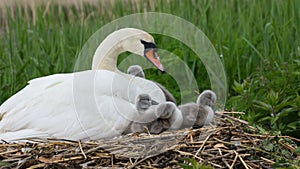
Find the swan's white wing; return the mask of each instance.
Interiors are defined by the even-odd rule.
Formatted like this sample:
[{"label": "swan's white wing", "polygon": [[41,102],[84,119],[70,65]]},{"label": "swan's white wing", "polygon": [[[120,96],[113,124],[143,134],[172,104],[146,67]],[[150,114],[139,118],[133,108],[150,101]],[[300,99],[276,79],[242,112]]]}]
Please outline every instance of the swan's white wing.
[{"label": "swan's white wing", "polygon": [[67,133],[66,138],[73,133],[71,127],[76,126],[76,120],[74,117],[74,108],[72,100],[72,74],[61,74],[59,75],[54,75],[32,80],[26,87],[6,101],[0,108],[0,110],[3,115],[0,125],[1,132],[0,137],[3,139],[10,139],[14,131],[20,136],[33,137],[56,137],[58,133]]},{"label": "swan's white wing", "polygon": [[71,74],[57,74],[49,76],[34,79],[28,82],[28,85],[20,91],[12,96],[7,100],[0,106],[0,115],[8,110],[15,108],[17,105],[24,103],[25,100],[32,99],[37,97],[42,94],[44,93],[40,91],[46,91],[47,89],[52,87],[65,81],[67,81],[71,78],[72,78]]},{"label": "swan's white wing", "polygon": [[130,120],[139,115],[136,110],[134,104],[134,100],[137,94],[143,93],[147,93],[159,102],[163,101],[164,97],[160,89],[155,88],[156,85],[140,78],[131,80],[131,76],[125,76],[121,74],[103,70],[91,70],[70,74],[63,74],[53,75],[32,80],[26,87],[3,103],[0,107],[0,139],[9,140],[22,137],[26,138],[31,137],[51,137],[71,139],[96,139],[120,135],[128,125]]}]

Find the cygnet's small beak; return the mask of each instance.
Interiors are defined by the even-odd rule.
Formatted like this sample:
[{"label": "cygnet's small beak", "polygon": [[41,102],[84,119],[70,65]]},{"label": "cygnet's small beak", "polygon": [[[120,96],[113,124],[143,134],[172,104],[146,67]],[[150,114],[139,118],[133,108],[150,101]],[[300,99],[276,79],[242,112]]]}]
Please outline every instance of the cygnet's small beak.
[{"label": "cygnet's small beak", "polygon": [[157,68],[162,72],[164,73],[165,71],[163,66],[160,62],[160,59],[157,53],[157,49],[155,48],[148,48],[150,49],[146,49],[144,53],[144,56]]}]

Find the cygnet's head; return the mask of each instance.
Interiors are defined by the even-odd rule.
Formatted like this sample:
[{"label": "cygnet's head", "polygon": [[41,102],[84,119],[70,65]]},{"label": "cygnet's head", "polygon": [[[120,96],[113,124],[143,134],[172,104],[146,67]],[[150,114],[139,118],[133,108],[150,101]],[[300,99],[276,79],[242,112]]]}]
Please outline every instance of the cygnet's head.
[{"label": "cygnet's head", "polygon": [[133,65],[131,66],[127,69],[127,73],[131,75],[143,78],[145,78],[145,75],[141,66],[137,65]]},{"label": "cygnet's head", "polygon": [[151,104],[152,102],[150,101],[152,101],[149,95],[147,94],[140,94],[138,95],[137,95],[135,100],[136,104],[136,107],[138,111],[144,111],[148,109],[152,104]]},{"label": "cygnet's head", "polygon": [[215,93],[213,91],[209,90],[206,90],[202,92],[199,96],[197,100],[197,104],[200,105],[213,107],[215,105],[216,101],[217,98]]}]

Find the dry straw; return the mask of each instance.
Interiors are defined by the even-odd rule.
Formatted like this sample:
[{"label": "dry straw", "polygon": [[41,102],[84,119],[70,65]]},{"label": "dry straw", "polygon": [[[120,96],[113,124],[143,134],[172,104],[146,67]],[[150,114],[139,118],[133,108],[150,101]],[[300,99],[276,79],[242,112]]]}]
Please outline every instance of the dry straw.
[{"label": "dry straw", "polygon": [[[297,158],[294,152],[296,145],[290,142],[299,142],[300,140],[286,136],[276,136],[265,134],[261,134],[254,128],[248,125],[248,123],[235,117],[229,116],[228,113],[218,113],[216,118],[220,121],[217,126],[213,126],[195,129],[188,129],[171,132],[165,132],[159,135],[139,134],[141,135],[132,134],[112,139],[108,139],[90,142],[81,142],[66,140],[41,140],[33,139],[26,143],[10,144],[6,143],[0,144],[0,157],[3,165],[7,165],[7,167],[28,168],[75,168],[79,167],[86,168],[104,167],[125,168],[170,168],[179,167],[178,163],[188,163],[185,158],[192,158],[205,165],[210,165],[214,168],[266,168],[270,167],[275,163],[275,159],[281,156],[272,150],[266,150],[262,145],[267,139],[269,143],[279,142],[278,149],[284,150],[292,155],[292,158]],[[161,153],[157,154],[160,149]]]}]

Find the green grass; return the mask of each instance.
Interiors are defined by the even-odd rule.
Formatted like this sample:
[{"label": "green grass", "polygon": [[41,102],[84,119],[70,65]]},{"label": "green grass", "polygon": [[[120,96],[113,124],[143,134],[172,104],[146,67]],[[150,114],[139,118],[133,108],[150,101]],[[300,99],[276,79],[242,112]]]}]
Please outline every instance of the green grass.
[{"label": "green grass", "polygon": [[[131,1],[117,1],[114,5],[100,3],[96,6],[85,4],[78,9],[74,6],[60,6],[52,4],[46,12],[46,6],[38,6],[35,10],[18,7],[14,10],[8,9],[7,15],[0,23],[0,104],[26,85],[27,81],[33,78],[61,72],[72,72],[78,54],[85,41],[97,30],[105,24],[119,17],[137,12],[152,11],[170,13],[183,18],[193,23],[203,31],[212,42],[218,53],[222,55],[222,61],[226,68],[229,90],[229,101],[226,107],[249,112],[244,118],[255,124],[257,115],[270,117],[270,110],[259,110],[254,107],[254,101],[264,101],[267,93],[279,93],[278,103],[288,99],[290,101],[299,97],[300,93],[299,63],[300,57],[300,0],[287,0],[283,1],[269,0],[236,1],[232,0],[220,1],[168,1],[160,0],[158,1],[139,1],[135,4]],[[177,54],[182,57],[192,70],[197,78],[200,90],[209,88],[210,84],[204,66],[200,61],[195,59],[194,53],[184,45],[168,37],[154,35],[159,47]],[[175,96],[179,99],[176,84],[164,82],[170,77],[165,76],[162,78],[154,74],[151,78],[163,84],[173,92]],[[277,118],[275,128],[285,134],[292,134],[297,131],[298,124],[289,128],[289,133],[279,125],[285,121],[284,117]],[[296,122],[299,117],[300,110],[296,107],[288,117],[286,125]],[[292,87],[281,89],[280,86],[286,86],[286,81],[282,81],[282,70],[287,75],[294,74],[289,82]],[[265,86],[253,87],[254,82],[266,77],[272,84],[266,82],[264,85],[272,85],[266,90]],[[252,86],[245,88],[237,88],[248,80]],[[239,103],[236,98],[243,98],[244,103]],[[289,108],[294,107],[292,103],[283,108]],[[265,125],[267,121],[262,121],[259,125]]]}]

